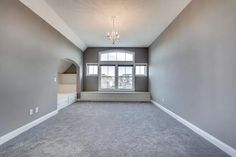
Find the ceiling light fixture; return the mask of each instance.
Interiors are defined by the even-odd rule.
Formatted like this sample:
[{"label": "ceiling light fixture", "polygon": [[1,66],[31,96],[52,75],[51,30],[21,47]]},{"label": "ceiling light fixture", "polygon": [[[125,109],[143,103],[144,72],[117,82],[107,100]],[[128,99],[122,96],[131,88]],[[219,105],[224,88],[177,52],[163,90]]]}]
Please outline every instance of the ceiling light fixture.
[{"label": "ceiling light fixture", "polygon": [[107,37],[111,40],[113,45],[114,45],[116,41],[118,41],[120,37],[118,32],[119,31],[115,30],[115,18],[117,17],[113,16],[112,15],[113,24],[112,31],[107,33]]}]

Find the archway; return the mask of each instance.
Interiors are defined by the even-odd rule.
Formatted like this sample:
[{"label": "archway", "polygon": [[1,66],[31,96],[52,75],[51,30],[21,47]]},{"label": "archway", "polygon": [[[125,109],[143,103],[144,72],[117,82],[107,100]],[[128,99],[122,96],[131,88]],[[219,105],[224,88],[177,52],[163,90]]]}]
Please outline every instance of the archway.
[{"label": "archway", "polygon": [[80,68],[78,64],[73,61],[69,59],[61,59],[58,66],[57,82],[58,86],[57,91],[57,107],[59,110],[71,104],[72,104],[78,100],[81,91],[80,76]]}]

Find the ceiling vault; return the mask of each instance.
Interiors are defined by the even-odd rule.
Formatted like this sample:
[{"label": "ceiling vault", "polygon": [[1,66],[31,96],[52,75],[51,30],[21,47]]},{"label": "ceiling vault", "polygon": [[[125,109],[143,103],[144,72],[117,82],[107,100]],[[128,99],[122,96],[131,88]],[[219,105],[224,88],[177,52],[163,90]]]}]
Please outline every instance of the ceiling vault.
[{"label": "ceiling vault", "polygon": [[[169,25],[192,0],[114,0],[116,1],[108,0],[36,0],[18,0],[21,2],[58,31],[79,48],[83,51],[88,47],[149,47],[153,42]],[[120,36],[122,36],[122,40],[117,41],[114,46],[107,38],[107,31],[111,31],[112,25],[111,20],[111,16],[116,16],[116,26]]]}]

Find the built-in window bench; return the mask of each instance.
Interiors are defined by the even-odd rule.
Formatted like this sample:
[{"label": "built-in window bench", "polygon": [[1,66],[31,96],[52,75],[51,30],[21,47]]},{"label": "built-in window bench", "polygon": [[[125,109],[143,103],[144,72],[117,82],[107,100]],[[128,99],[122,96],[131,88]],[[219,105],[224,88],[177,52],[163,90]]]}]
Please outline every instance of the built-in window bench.
[{"label": "built-in window bench", "polygon": [[97,91],[93,92],[89,92],[85,91],[87,92],[81,92],[81,96],[80,100],[83,101],[115,101],[130,102],[134,101],[141,102],[149,102],[150,100],[150,93],[148,92],[101,92]]}]

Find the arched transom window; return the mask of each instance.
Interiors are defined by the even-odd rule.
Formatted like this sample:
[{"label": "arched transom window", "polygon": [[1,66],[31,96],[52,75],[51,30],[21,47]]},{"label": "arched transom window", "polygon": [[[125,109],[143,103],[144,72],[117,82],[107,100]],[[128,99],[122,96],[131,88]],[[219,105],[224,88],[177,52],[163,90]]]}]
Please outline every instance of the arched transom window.
[{"label": "arched transom window", "polygon": [[133,62],[134,60],[134,52],[124,51],[106,51],[104,52],[100,52],[100,58],[99,56],[100,61],[119,61],[124,62],[128,61],[129,62]]},{"label": "arched transom window", "polygon": [[135,76],[146,76],[147,72],[147,65],[142,63],[135,63],[135,52],[123,50],[115,49],[116,50],[111,50],[99,52],[99,58],[98,63],[88,63],[87,66],[87,76],[98,76],[99,88],[100,91],[134,91],[135,89]]}]

